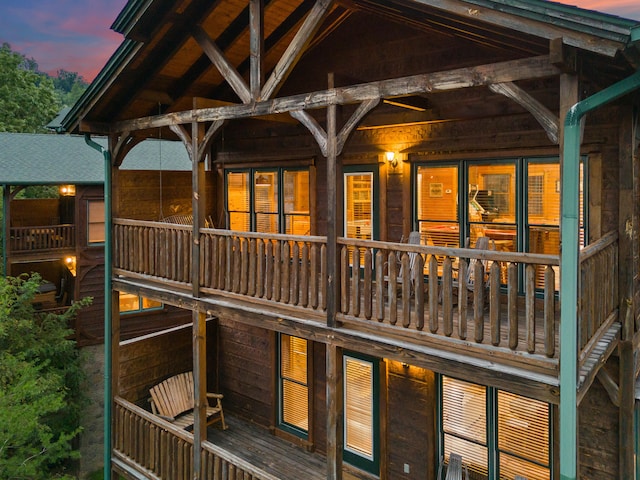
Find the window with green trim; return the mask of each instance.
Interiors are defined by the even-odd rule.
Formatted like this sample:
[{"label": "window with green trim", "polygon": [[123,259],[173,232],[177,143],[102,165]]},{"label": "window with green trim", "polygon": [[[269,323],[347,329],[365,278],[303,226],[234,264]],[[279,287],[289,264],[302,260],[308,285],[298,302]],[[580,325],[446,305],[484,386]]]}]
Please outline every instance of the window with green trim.
[{"label": "window with green trim", "polygon": [[531,480],[548,480],[552,479],[551,456],[551,410],[548,404],[505,391],[443,376],[441,376],[440,417],[440,455],[447,461],[451,453],[460,454],[473,479],[514,479],[517,474]]},{"label": "window with green trim", "polygon": [[143,312],[143,311],[156,310],[163,308],[163,303],[134,294],[119,292],[119,308],[121,314],[127,314]]},{"label": "window with green trim", "polygon": [[278,379],[279,387],[279,427],[302,438],[308,438],[309,424],[309,386],[308,382],[309,360],[308,350],[309,342],[305,339],[285,334],[279,334],[279,345]]},{"label": "window with green trim", "polygon": [[344,386],[344,438],[343,459],[348,463],[369,472],[377,475],[379,471],[379,377],[380,363],[378,359],[354,353],[344,353],[343,358]]},{"label": "window with green trim", "polygon": [[255,169],[227,170],[226,175],[226,200],[229,219],[229,229],[239,231],[250,231],[266,233],[282,233],[294,235],[310,235],[310,200],[309,169],[274,168],[273,169]]}]

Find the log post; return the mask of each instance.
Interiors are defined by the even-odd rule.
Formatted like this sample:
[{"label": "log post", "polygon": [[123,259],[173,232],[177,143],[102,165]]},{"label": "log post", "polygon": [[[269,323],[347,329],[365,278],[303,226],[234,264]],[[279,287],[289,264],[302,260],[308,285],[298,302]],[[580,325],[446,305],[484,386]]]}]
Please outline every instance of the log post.
[{"label": "log post", "polygon": [[334,344],[330,337],[326,349],[326,382],[327,416],[327,480],[342,480],[342,454],[344,441],[343,436],[344,409],[343,390],[344,385],[342,357],[342,349]]}]

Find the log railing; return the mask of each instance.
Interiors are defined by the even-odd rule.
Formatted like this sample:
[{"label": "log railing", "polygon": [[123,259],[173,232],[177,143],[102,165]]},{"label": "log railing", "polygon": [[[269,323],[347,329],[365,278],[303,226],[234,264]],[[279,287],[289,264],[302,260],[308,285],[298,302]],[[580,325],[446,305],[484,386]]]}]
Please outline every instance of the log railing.
[{"label": "log railing", "polygon": [[[500,351],[533,354],[556,361],[558,357],[558,286],[559,256],[552,255],[405,244],[340,238],[337,243],[341,269],[336,275],[340,282],[339,319],[346,327],[352,321],[371,328],[393,329],[394,334],[412,331],[442,340],[451,339]],[[327,276],[326,237],[297,236],[240,232],[204,228],[199,234],[200,264],[199,288],[204,293],[216,293],[273,305],[323,314],[326,308],[326,281]],[[189,285],[191,281],[192,251],[192,230],[190,226],[153,222],[116,219],[114,223],[114,268],[147,278],[156,278]],[[581,288],[579,333],[581,356],[586,356],[617,312],[617,237],[609,234],[580,253]]]},{"label": "log railing", "polygon": [[129,271],[137,274],[159,278],[187,284],[191,283],[192,245],[192,227],[183,225],[122,219],[115,219],[113,229],[114,255],[114,268]]},{"label": "log railing", "polygon": [[581,364],[589,355],[614,321],[618,320],[619,303],[618,282],[618,237],[617,232],[612,232],[580,251],[580,267],[579,316],[578,335]]},{"label": "log railing", "polygon": [[[559,264],[558,256],[485,250],[397,244],[349,239],[339,239],[341,265],[340,278],[342,295],[340,303],[343,320],[364,320],[407,330],[411,329],[437,336],[467,341],[556,358],[557,321],[555,279],[555,269]],[[538,272],[542,272],[543,286],[539,288]]]},{"label": "log railing", "polygon": [[193,436],[184,430],[176,427],[145,410],[117,396],[115,402],[113,420],[113,442],[114,456],[139,473],[146,474],[150,473],[155,478],[177,480],[188,480],[193,478]]},{"label": "log railing", "polygon": [[[193,478],[193,438],[192,434],[117,396],[114,400],[113,431],[113,440],[114,457],[121,469],[135,472],[140,477],[173,480],[189,480]],[[225,450],[205,441],[199,454],[201,459],[201,478],[216,480],[234,480],[238,478],[250,480],[278,480],[274,476],[252,465],[248,462]]]},{"label": "log railing", "polygon": [[9,232],[10,236],[9,246],[12,253],[70,248],[75,247],[75,225],[63,225],[30,226],[26,227],[11,227]]},{"label": "log railing", "polygon": [[326,274],[326,237],[320,237],[265,234],[209,229],[202,229],[200,239],[200,285],[203,291],[215,290],[227,292],[275,303],[322,311],[326,308],[325,280]]}]

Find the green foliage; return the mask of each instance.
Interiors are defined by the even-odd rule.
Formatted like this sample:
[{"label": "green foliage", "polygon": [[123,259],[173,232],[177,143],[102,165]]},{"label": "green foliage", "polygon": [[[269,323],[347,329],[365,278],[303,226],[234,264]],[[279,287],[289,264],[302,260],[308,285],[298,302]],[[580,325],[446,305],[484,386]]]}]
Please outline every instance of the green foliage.
[{"label": "green foliage", "polygon": [[19,132],[30,133],[45,132],[45,125],[55,117],[60,107],[54,91],[53,81],[46,75],[37,72],[37,65],[33,59],[28,59],[22,54],[12,51],[9,44],[5,43],[0,47],[0,132]]},{"label": "green foliage", "polygon": [[69,322],[80,308],[90,303],[90,298],[77,302],[64,314],[40,313],[34,310],[32,302],[42,279],[35,273],[31,278],[21,277],[0,279],[0,478],[41,480],[55,478],[72,478],[64,474],[64,468],[71,459],[77,458],[78,454],[73,448],[73,441],[80,431],[78,425],[84,402],[80,387],[83,377],[80,355],[70,335]]},{"label": "green foliage", "polygon": [[15,198],[59,198],[59,187],[56,185],[30,185],[21,190],[16,196]]},{"label": "green foliage", "polygon": [[63,69],[57,70],[57,77],[53,77],[53,82],[56,93],[58,96],[60,105],[64,107],[69,107],[73,105],[85,91],[88,85],[84,78],[76,72],[69,72]]}]

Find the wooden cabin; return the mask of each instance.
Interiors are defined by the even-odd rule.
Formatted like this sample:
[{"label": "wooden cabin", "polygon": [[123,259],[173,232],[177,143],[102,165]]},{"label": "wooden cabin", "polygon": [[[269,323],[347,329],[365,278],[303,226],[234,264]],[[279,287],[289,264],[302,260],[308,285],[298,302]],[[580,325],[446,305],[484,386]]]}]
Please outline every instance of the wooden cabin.
[{"label": "wooden cabin", "polygon": [[[3,187],[3,239],[3,271],[10,276],[38,273],[44,281],[35,300],[35,307],[42,310],[62,309],[81,298],[92,297],[94,302],[79,313],[74,326],[75,337],[80,347],[101,344],[104,338],[104,242],[105,238],[104,217],[104,166],[99,155],[88,147],[83,137],[39,134],[0,133],[0,183]],[[123,324],[122,338],[134,337],[185,323],[184,312],[147,299],[123,293],[120,300],[120,311],[129,314],[129,321]],[[132,153],[132,169],[125,174],[140,180],[146,176],[156,183],[160,167],[157,162],[158,142],[152,142]],[[165,167],[172,169],[164,175],[191,175],[179,172],[189,168],[189,161],[184,149],[175,150],[175,144],[166,144]],[[33,186],[48,187],[47,198],[34,198],[21,192]],[[106,146],[106,139],[97,139]]]},{"label": "wooden cabin", "polygon": [[[629,479],[637,475],[634,414],[640,331],[638,273],[639,26],[633,21],[541,0],[348,0],[226,0],[222,2],[130,0],[112,26],[125,40],[61,125],[68,132],[109,136],[105,157],[110,162],[107,243],[113,259],[107,270],[113,299],[108,317],[113,341],[107,356],[112,371],[105,448],[106,471],[129,478],[361,478],[366,479],[439,478],[455,453],[474,479]],[[125,318],[117,300],[124,293],[188,311],[193,325],[137,339],[119,341]],[[156,183],[125,174],[133,147],[154,138],[181,143],[192,161],[190,175],[159,175]],[[194,430],[181,430],[149,410],[149,389],[175,374],[194,371]],[[205,392],[222,392],[228,429],[205,428]],[[181,212],[169,222],[157,220],[170,204]]]}]

